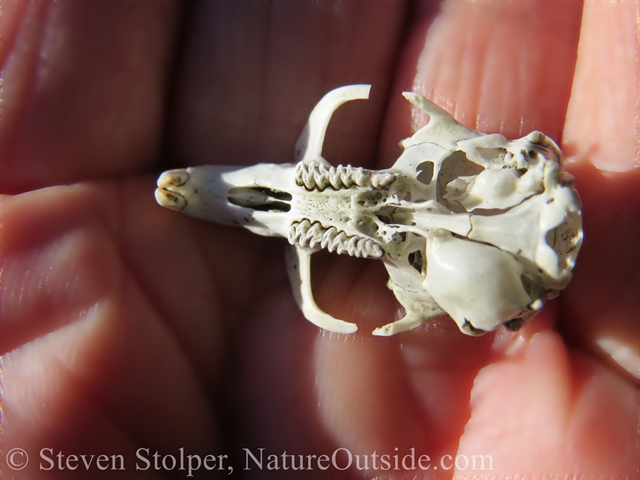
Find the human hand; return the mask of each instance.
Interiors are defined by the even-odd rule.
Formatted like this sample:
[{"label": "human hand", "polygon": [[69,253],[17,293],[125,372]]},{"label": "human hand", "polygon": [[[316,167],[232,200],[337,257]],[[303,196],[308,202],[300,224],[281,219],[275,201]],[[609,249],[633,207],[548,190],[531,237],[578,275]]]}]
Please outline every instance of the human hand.
[{"label": "human hand", "polygon": [[[3,132],[2,193],[19,195],[2,197],[2,330],[3,472],[11,474],[6,453],[19,446],[30,455],[29,465],[15,475],[34,478],[87,476],[82,460],[69,463],[69,455],[123,455],[125,470],[101,472],[94,457],[89,476],[187,476],[179,467],[155,469],[153,455],[227,455],[221,471],[198,468],[197,477],[233,470],[235,477],[272,477],[451,476],[456,455],[460,457],[458,475],[623,474],[635,473],[637,404],[632,374],[637,375],[637,175],[632,111],[632,61],[614,54],[633,48],[633,4],[589,4],[544,2],[459,4],[408,6],[403,4],[195,2],[180,25],[177,3],[4,3]],[[563,144],[585,206],[585,241],[571,285],[520,333],[499,332],[475,339],[461,334],[451,320],[442,317],[414,331],[389,338],[372,338],[368,332],[395,317],[397,309],[380,262],[317,254],[316,299],[330,314],[360,326],[353,336],[328,335],[306,321],[295,306],[284,271],[283,242],[189,219],[158,207],[153,200],[154,172],[176,164],[290,162],[294,143],[313,105],[331,88],[352,83],[373,83],[372,100],[347,104],[335,113],[325,151],[330,162],[385,167],[399,156],[398,142],[427,120],[412,114],[399,92],[413,89],[428,96],[469,127],[517,138],[537,128]],[[282,454],[331,455],[339,448],[338,467],[354,456],[350,470],[321,469],[316,458],[305,471],[284,470]],[[394,470],[393,457],[404,455],[430,455],[429,470]],[[263,471],[244,452],[265,449]],[[278,456],[277,470],[267,470],[268,454]],[[606,358],[615,341],[624,355]],[[596,80],[601,71],[612,72],[611,83]],[[625,172],[604,176],[591,166]],[[389,455],[391,468],[385,470],[380,456]],[[471,467],[482,455],[486,470]]]}]

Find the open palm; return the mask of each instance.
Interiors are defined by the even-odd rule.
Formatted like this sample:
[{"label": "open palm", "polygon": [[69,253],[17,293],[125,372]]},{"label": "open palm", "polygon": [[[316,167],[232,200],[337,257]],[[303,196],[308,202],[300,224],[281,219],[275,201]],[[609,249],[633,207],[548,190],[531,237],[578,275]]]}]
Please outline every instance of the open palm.
[{"label": "open palm", "polygon": [[[232,472],[238,478],[450,477],[456,475],[637,475],[636,388],[638,353],[638,196],[634,125],[636,4],[559,2],[406,4],[402,2],[196,2],[188,6],[157,2],[4,3],[3,98],[0,220],[1,234],[2,472],[18,478],[188,476],[180,456],[210,460],[194,472],[197,478]],[[585,241],[571,286],[518,334],[501,330],[478,338],[467,337],[445,316],[416,330],[388,338],[371,337],[369,331],[396,318],[398,306],[386,286],[383,264],[321,253],[314,256],[315,296],[331,315],[360,325],[356,335],[327,334],[305,320],[295,305],[284,270],[284,242],[190,219],[157,206],[153,197],[155,177],[161,169],[202,163],[239,164],[292,161],[294,143],[315,103],[331,88],[354,83],[372,83],[371,101],[348,104],[336,112],[327,137],[326,156],[331,162],[376,167],[390,166],[400,153],[397,142],[425,123],[400,96],[402,89],[422,92],[470,128],[517,137],[537,129],[562,142],[584,203]]]}]

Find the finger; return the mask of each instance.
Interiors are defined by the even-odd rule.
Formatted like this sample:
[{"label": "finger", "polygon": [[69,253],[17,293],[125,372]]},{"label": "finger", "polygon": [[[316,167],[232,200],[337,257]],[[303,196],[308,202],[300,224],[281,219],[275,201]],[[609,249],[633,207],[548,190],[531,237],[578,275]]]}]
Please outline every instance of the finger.
[{"label": "finger", "polygon": [[640,313],[637,295],[640,233],[638,229],[638,168],[638,153],[635,91],[638,81],[637,2],[610,4],[585,2],[577,67],[564,131],[564,148],[573,158],[572,168],[583,202],[585,241],[579,257],[574,279],[563,298],[566,333],[583,347],[609,361],[623,372],[639,378],[638,363],[640,356],[637,323]]},{"label": "finger", "polygon": [[190,33],[187,37],[181,78],[179,82],[174,121],[175,128],[174,145],[178,156],[190,164],[212,163],[229,164],[279,163],[293,161],[294,146],[314,105],[329,90],[343,85],[361,83],[373,84],[372,99],[367,102],[352,102],[338,110],[329,130],[324,154],[335,163],[364,164],[373,157],[388,81],[387,73],[392,64],[402,24],[403,4],[399,2],[364,5],[352,2],[338,4],[330,2],[306,3],[201,2],[196,4],[190,20]]},{"label": "finger", "polygon": [[638,69],[638,49],[637,30],[638,2],[623,2],[619,4],[610,4],[598,2],[586,2],[584,8],[576,69],[564,133],[563,146],[567,154],[579,161],[586,161],[605,171],[627,171],[638,167],[637,101]]},{"label": "finger", "polygon": [[3,21],[11,27],[4,33],[3,70],[3,168],[1,186],[3,192],[15,192],[107,174],[128,172],[149,165],[157,151],[163,120],[163,102],[171,42],[174,36],[177,4],[164,2],[124,3],[43,2],[39,3],[16,2],[3,8]]},{"label": "finger", "polygon": [[[3,197],[3,226],[1,346],[3,355],[3,405],[5,444],[37,448],[46,447],[73,453],[117,453],[126,457],[127,466],[136,463],[132,445],[175,454],[179,448],[203,455],[216,451],[219,446],[209,396],[218,375],[223,342],[220,293],[200,252],[202,247],[193,241],[196,236],[183,232],[171,214],[154,204],[151,194],[153,182],[149,179],[117,185],[110,183],[47,188],[13,197]],[[244,252],[237,264],[241,273],[243,260],[252,256]]]},{"label": "finger", "polygon": [[[509,138],[519,137],[537,129],[556,139],[560,139],[570,92],[578,39],[581,2],[551,2],[512,2],[443,2],[439,13],[427,4],[419,9],[405,49],[393,90],[412,90],[422,94],[449,112],[462,124],[482,132],[503,134]],[[399,154],[397,142],[428,122],[425,113],[411,113],[410,104],[394,94],[384,128],[383,147],[380,154],[382,164],[389,166]]]},{"label": "finger", "polygon": [[475,380],[470,403],[472,412],[460,442],[455,464],[458,475],[474,470],[474,475],[512,475],[515,471],[525,476],[534,476],[542,470],[557,473],[611,474],[630,475],[635,471],[636,459],[635,451],[636,433],[630,426],[635,420],[637,405],[635,387],[601,363],[574,349],[567,349],[557,332],[546,330],[525,339],[515,341],[500,333],[496,342],[506,342],[509,348],[500,345],[498,357],[488,366],[482,369]]},{"label": "finger", "polygon": [[139,283],[150,302],[166,315],[172,331],[188,348],[194,364],[211,379],[211,366],[221,345],[221,323],[210,316],[220,319],[223,311],[238,311],[252,295],[251,270],[260,266],[260,260],[252,244],[245,241],[239,231],[214,227],[203,222],[196,222],[161,208],[153,201],[151,179],[122,183],[79,184],[71,187],[53,187],[11,197],[3,197],[3,223],[6,233],[3,237],[3,315],[0,319],[3,332],[0,342],[1,352],[5,353],[41,336],[68,325],[92,308],[101,297],[116,294],[119,282],[126,274]]}]

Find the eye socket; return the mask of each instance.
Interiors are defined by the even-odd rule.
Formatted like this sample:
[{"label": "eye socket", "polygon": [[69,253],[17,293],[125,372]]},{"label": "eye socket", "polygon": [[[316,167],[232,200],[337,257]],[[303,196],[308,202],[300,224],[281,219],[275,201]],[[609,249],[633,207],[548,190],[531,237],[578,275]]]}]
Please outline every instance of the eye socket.
[{"label": "eye socket", "polygon": [[466,210],[460,205],[455,202],[450,202],[444,197],[447,192],[447,187],[451,182],[460,177],[471,176],[477,175],[484,171],[483,167],[469,160],[465,152],[461,151],[454,151],[450,156],[443,160],[438,175],[436,189],[436,197],[438,202],[442,205],[456,213],[464,213]]}]

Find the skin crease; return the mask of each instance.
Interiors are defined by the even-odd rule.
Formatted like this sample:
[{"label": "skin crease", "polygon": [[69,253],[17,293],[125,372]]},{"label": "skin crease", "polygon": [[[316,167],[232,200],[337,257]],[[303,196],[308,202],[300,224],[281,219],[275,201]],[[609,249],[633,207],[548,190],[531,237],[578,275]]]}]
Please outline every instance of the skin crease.
[{"label": "skin crease", "polygon": [[[636,135],[627,102],[594,103],[616,91],[633,92],[637,82],[636,3],[527,2],[431,3],[281,2],[197,2],[181,13],[179,4],[155,2],[3,3],[3,151],[0,166],[1,271],[2,473],[19,478],[114,478],[93,462],[88,474],[80,462],[59,465],[57,455],[123,455],[126,467],[116,477],[186,477],[179,469],[136,471],[136,449],[178,455],[228,454],[221,471],[197,470],[197,478],[226,475],[233,464],[233,478],[462,478],[470,476],[613,475],[638,478],[636,370],[613,360],[598,340],[613,339],[637,364],[638,352],[638,283],[638,183]],[[445,317],[389,339],[372,337],[370,331],[398,315],[381,263],[321,253],[314,256],[314,290],[319,304],[335,317],[358,323],[359,331],[350,337],[321,331],[304,319],[293,301],[283,264],[283,241],[196,221],[159,207],[152,199],[156,172],[185,163],[245,164],[290,161],[295,141],[315,103],[330,89],[352,83],[373,83],[372,100],[349,104],[337,111],[328,133],[325,155],[333,163],[385,167],[398,158],[397,142],[429,119],[414,114],[399,92],[413,89],[436,101],[469,127],[516,137],[537,128],[564,144],[584,203],[585,239],[572,284],[520,333],[500,331],[477,338],[465,336]],[[360,468],[302,471],[248,469],[242,447],[257,453],[321,455],[343,448],[360,457]],[[372,454],[403,455],[430,456],[429,471],[373,470]],[[26,469],[13,473],[5,461],[7,451],[22,447],[31,457]],[[39,458],[41,448],[51,448],[52,465]],[[491,464],[471,466],[477,455],[490,456]],[[608,78],[593,76],[594,71],[628,72]],[[597,127],[603,108],[610,118],[605,128]]]}]

